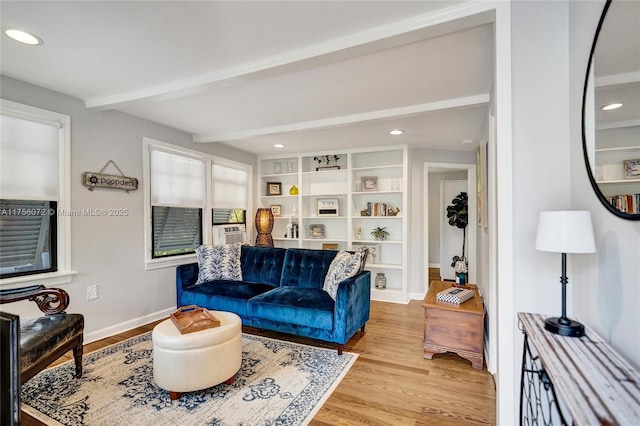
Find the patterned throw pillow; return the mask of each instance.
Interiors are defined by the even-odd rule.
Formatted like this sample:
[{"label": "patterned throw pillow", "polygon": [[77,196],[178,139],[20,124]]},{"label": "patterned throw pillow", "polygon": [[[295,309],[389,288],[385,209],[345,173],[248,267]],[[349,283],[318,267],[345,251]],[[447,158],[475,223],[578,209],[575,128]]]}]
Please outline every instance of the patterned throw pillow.
[{"label": "patterned throw pillow", "polygon": [[198,279],[196,284],[200,284],[206,282],[218,279],[237,280],[241,280],[242,276],[240,260],[241,247],[241,243],[224,245],[202,245],[196,248],[199,267]]},{"label": "patterned throw pillow", "polygon": [[348,278],[355,276],[360,270],[363,259],[366,254],[366,248],[359,250],[353,254],[343,250],[339,251],[338,253],[331,263],[324,282],[323,289],[325,291],[335,300],[337,294],[339,283]]}]

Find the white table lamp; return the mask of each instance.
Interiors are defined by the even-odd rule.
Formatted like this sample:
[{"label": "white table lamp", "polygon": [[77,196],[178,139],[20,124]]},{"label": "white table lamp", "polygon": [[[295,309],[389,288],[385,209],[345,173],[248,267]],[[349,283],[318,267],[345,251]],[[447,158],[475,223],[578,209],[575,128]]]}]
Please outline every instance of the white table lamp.
[{"label": "white table lamp", "polygon": [[536,250],[562,253],[562,274],[560,279],[562,286],[562,316],[549,318],[545,322],[545,329],[554,333],[565,336],[579,337],[584,335],[584,326],[580,323],[566,317],[566,287],[568,280],[566,273],[566,253],[592,253],[596,251],[591,219],[589,211],[548,211],[540,213],[539,218],[536,242]]}]

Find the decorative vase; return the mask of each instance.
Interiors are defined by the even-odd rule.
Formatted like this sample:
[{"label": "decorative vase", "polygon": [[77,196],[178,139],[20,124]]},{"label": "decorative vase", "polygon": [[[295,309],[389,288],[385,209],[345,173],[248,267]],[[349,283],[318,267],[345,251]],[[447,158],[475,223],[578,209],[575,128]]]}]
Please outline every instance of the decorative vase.
[{"label": "decorative vase", "polygon": [[279,174],[283,173],[283,169],[282,162],[280,161],[275,161],[274,164],[274,172],[275,174]]},{"label": "decorative vase", "polygon": [[298,195],[299,193],[299,191],[295,184],[290,189],[289,191],[290,195]]},{"label": "decorative vase", "polygon": [[462,272],[460,273],[456,273],[456,285],[463,286],[465,286],[467,282],[467,274],[466,272]]},{"label": "decorative vase", "polygon": [[385,289],[386,287],[386,277],[384,273],[377,273],[375,280],[375,288],[380,289]]}]

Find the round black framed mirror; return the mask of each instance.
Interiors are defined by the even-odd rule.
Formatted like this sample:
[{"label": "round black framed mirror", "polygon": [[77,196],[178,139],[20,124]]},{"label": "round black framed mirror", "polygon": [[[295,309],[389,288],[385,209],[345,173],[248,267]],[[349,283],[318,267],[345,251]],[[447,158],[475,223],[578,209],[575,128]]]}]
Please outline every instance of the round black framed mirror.
[{"label": "round black framed mirror", "polygon": [[584,159],[590,182],[598,198],[606,208],[618,217],[631,220],[640,220],[640,1],[629,1],[607,0],[600,18],[591,49],[584,86],[582,111],[582,130]]}]

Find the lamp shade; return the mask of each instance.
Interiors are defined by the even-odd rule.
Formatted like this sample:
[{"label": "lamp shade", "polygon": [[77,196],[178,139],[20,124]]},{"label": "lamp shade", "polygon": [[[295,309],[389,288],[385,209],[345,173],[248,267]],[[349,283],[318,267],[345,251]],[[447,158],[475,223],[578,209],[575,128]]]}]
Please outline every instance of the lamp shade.
[{"label": "lamp shade", "polygon": [[589,211],[546,211],[540,213],[539,217],[535,249],[542,251],[565,253],[594,253],[596,250],[590,213]]}]

